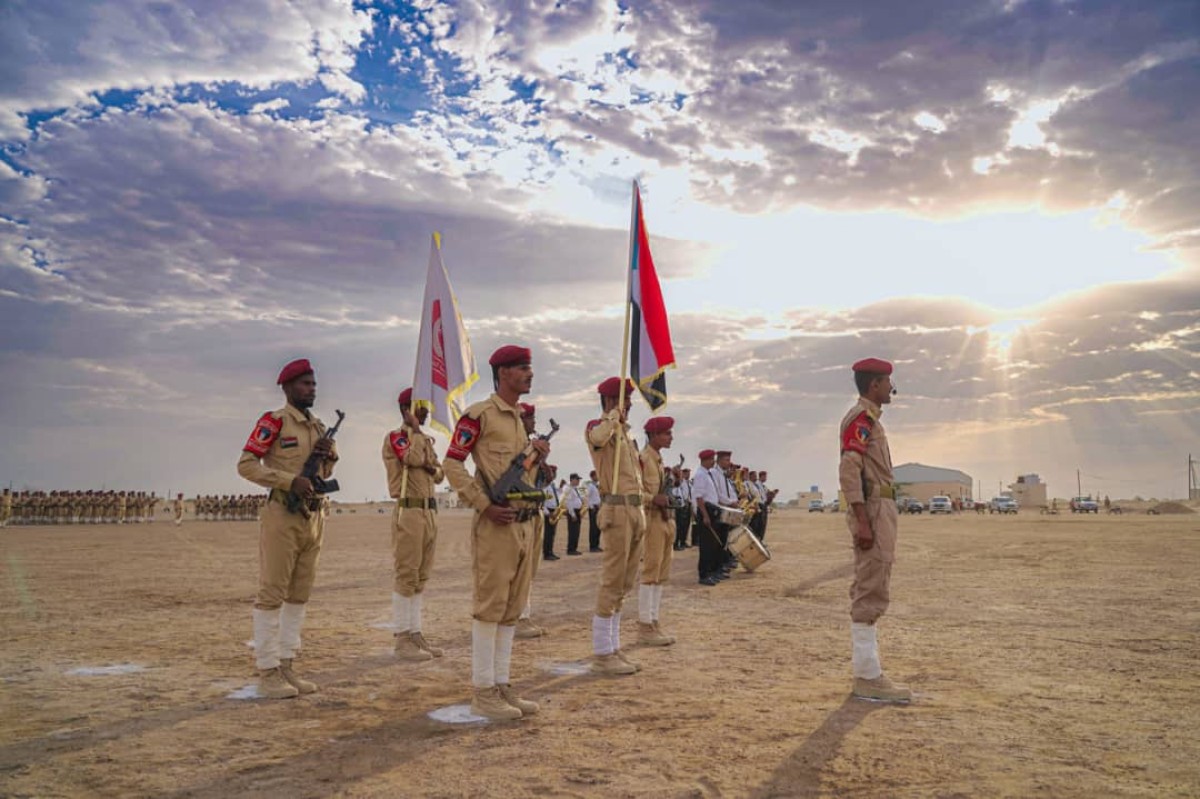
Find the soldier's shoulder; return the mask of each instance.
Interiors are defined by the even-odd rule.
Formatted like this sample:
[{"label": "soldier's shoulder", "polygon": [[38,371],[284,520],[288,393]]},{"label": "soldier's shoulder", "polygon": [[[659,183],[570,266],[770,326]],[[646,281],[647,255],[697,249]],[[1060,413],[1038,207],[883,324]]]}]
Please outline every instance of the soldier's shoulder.
[{"label": "soldier's shoulder", "polygon": [[463,415],[474,420],[479,420],[484,413],[490,408],[495,408],[494,404],[489,399],[474,403],[467,408]]},{"label": "soldier's shoulder", "polygon": [[591,420],[587,422],[585,430],[589,431],[601,424],[603,420],[601,418],[597,418]]}]

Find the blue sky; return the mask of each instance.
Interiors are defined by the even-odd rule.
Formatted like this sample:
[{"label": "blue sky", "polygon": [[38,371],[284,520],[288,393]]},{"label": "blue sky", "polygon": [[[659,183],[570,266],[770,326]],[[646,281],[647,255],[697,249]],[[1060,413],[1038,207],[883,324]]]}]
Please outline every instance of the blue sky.
[{"label": "blue sky", "polygon": [[[437,228],[477,354],[513,340],[537,345],[535,401],[580,428],[592,410],[591,387],[618,368],[630,180],[639,178],[681,364],[671,377],[680,451],[731,445],[788,491],[833,481],[833,427],[853,395],[847,365],[867,353],[898,361],[906,394],[888,414],[897,458],[963,469],[990,486],[1034,470],[1065,496],[1077,467],[1109,482],[1096,487],[1114,495],[1183,493],[1176,466],[1200,432],[1199,166],[1192,145],[1200,133],[1200,24],[1194,2],[923,1],[897,16],[876,3],[463,2],[351,3],[339,0],[6,3],[0,15],[0,284],[3,449],[0,480],[16,485],[89,487],[103,478],[153,490],[244,491],[230,464],[256,415],[279,402],[271,379],[281,362],[305,354],[321,369],[322,400],[347,410],[345,482],[365,497],[385,491],[377,441],[397,422],[391,400],[410,374],[429,233]],[[566,471],[584,468],[587,454],[564,445],[558,458]],[[115,446],[129,452],[115,477],[106,456]]]}]

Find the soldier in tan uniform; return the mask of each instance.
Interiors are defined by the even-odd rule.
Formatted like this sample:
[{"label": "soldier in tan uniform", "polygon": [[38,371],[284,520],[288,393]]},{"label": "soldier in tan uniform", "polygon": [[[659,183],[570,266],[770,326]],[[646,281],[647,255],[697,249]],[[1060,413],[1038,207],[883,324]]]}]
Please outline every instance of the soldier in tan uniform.
[{"label": "soldier in tan uniform", "polygon": [[423,636],[421,615],[424,589],[430,575],[434,560],[437,532],[435,486],[443,480],[444,474],[435,452],[433,439],[420,430],[429,413],[428,407],[411,408],[412,392],[410,387],[399,394],[398,403],[404,422],[403,427],[386,433],[381,454],[387,473],[390,496],[397,500],[392,522],[392,548],[394,563],[392,602],[396,657],[410,661],[422,661],[442,656],[442,650],[429,645]]},{"label": "soldier in tan uniform", "polygon": [[[529,639],[541,637],[546,631],[532,621],[532,588],[537,575],[542,553],[545,518],[540,512],[535,519],[535,528],[533,550],[535,554],[531,568],[530,587],[526,604],[519,617],[516,626],[515,639]],[[536,433],[536,405],[521,402],[519,406],[521,410],[521,418],[526,435],[531,439]],[[538,483],[537,477],[541,472],[539,463],[526,476],[526,482],[533,486]]]},{"label": "soldier in tan uniform", "polygon": [[604,543],[602,571],[592,628],[594,657],[592,668],[597,674],[620,675],[637,673],[639,666],[625,657],[620,644],[620,619],[624,597],[635,585],[646,527],[646,519],[643,506],[645,499],[638,451],[634,440],[630,437],[626,414],[633,383],[625,380],[626,404],[619,406],[620,378],[612,377],[599,384],[597,389],[601,399],[602,418],[588,422],[585,437],[598,478],[601,496],[601,509],[597,517]]},{"label": "soldier in tan uniform", "polygon": [[659,623],[659,613],[664,586],[669,580],[674,538],[674,512],[665,488],[666,477],[661,452],[672,445],[674,420],[666,415],[649,418],[643,427],[647,437],[647,445],[642,452],[642,471],[645,502],[646,525],[644,555],[639,592],[639,608],[638,643],[647,646],[668,646],[675,642],[675,637],[662,632]]},{"label": "soldier in tan uniform", "polygon": [[851,597],[853,696],[881,701],[906,702],[911,701],[911,692],[905,687],[893,684],[883,673],[880,663],[875,624],[887,609],[890,599],[890,575],[895,556],[898,517],[890,452],[885,431],[880,421],[883,405],[890,403],[893,389],[890,377],[894,367],[887,361],[871,358],[853,364],[854,379],[859,393],[858,403],[843,417],[839,430],[840,446],[839,483],[848,526],[854,545],[854,577],[850,592]]},{"label": "soldier in tan uniform", "polygon": [[[325,425],[309,412],[316,398],[316,382],[311,364],[303,359],[286,364],[277,379],[288,401],[283,408],[262,415],[248,439],[238,462],[238,474],[250,481],[272,490],[262,517],[260,534],[259,585],[253,612],[256,665],[260,671],[259,692],[270,698],[286,698],[315,691],[318,686],[296,675],[292,662],[301,649],[301,629],[323,539],[324,514],[310,508],[308,501],[315,499],[312,483],[300,474],[311,452],[325,456],[320,476],[328,478],[337,459],[336,445],[324,437]],[[286,503],[289,490],[304,499],[300,513],[289,513]]]},{"label": "soldier in tan uniform", "polygon": [[[536,458],[545,459],[549,452],[549,442],[539,439],[529,441],[518,405],[520,396],[530,392],[533,374],[530,349],[509,345],[497,349],[489,359],[495,390],[488,400],[472,405],[457,422],[444,462],[445,475],[461,500],[474,508],[471,549],[474,590],[472,637],[472,675],[474,694],[471,709],[474,714],[498,720],[511,720],[538,712],[538,704],[520,698],[510,686],[510,662],[516,622],[527,601],[534,559],[535,522],[542,502],[533,498],[492,501],[490,490],[522,451],[531,454],[526,466],[531,469]],[[475,476],[469,474],[464,463],[468,456],[474,460]]]},{"label": "soldier in tan uniform", "polygon": [[182,492],[180,492],[173,502],[173,508],[174,522],[176,526],[181,526],[184,514],[184,496]]}]

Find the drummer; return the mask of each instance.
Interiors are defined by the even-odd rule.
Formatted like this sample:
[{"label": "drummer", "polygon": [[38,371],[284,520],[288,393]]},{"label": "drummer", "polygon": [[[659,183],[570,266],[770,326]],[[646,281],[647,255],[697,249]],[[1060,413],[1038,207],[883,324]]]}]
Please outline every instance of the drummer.
[{"label": "drummer", "polygon": [[700,585],[715,586],[720,580],[721,553],[716,521],[709,516],[709,505],[719,504],[718,482],[724,482],[724,476],[717,473],[715,450],[705,449],[698,453],[700,465],[693,480],[693,494],[696,505],[696,513],[695,522],[699,548],[698,569]]},{"label": "drummer", "polygon": [[[741,503],[733,478],[735,466],[732,462],[732,452],[728,450],[718,450],[716,454],[717,460],[715,475],[719,500],[718,504],[730,508],[739,508]],[[719,529],[722,579],[728,578],[730,572],[737,564],[736,558],[728,551],[727,547],[729,530],[729,525],[718,525]]]}]

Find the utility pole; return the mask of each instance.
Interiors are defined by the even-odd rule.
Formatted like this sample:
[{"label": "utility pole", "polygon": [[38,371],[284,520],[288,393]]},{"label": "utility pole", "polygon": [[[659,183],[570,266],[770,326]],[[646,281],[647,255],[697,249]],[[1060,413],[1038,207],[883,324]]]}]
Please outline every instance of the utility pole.
[{"label": "utility pole", "polygon": [[1077,496],[1082,496],[1080,471],[1077,467]]}]

